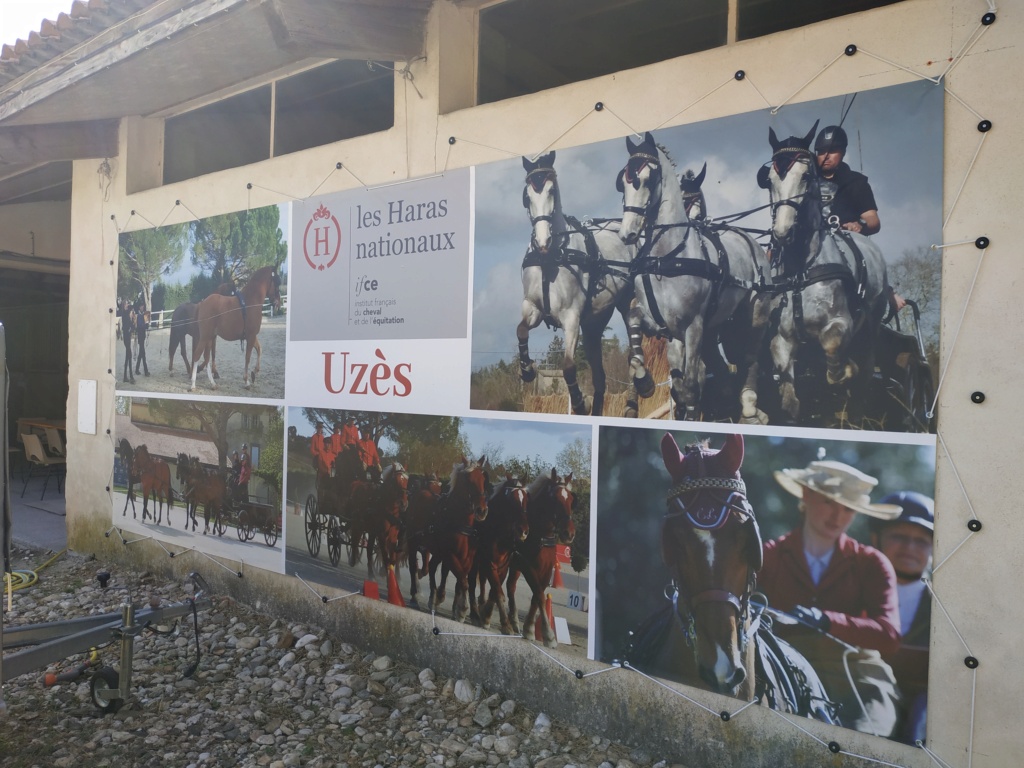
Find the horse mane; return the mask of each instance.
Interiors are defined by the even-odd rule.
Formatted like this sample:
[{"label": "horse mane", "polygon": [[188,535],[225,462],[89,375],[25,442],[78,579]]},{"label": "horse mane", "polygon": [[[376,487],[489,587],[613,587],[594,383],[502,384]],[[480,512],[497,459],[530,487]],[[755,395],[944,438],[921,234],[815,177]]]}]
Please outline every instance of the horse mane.
[{"label": "horse mane", "polygon": [[538,496],[548,487],[554,482],[549,474],[542,474],[532,481],[527,489],[530,496],[533,497]]},{"label": "horse mane", "polygon": [[663,144],[656,142],[655,145],[660,152],[664,155],[670,166],[674,175],[677,173],[677,167],[675,162],[668,150]]}]

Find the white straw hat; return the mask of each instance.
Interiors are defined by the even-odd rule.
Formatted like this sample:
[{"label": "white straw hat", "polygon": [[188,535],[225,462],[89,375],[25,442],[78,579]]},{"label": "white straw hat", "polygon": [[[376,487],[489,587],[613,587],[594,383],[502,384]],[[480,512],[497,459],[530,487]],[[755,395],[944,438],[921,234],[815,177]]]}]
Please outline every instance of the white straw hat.
[{"label": "white straw hat", "polygon": [[823,495],[854,511],[883,520],[895,520],[902,511],[898,505],[871,503],[869,494],[878,483],[877,479],[868,475],[845,463],[825,460],[812,462],[804,469],[785,469],[773,472],[775,479],[786,491],[798,498],[803,498],[803,489],[807,488]]}]

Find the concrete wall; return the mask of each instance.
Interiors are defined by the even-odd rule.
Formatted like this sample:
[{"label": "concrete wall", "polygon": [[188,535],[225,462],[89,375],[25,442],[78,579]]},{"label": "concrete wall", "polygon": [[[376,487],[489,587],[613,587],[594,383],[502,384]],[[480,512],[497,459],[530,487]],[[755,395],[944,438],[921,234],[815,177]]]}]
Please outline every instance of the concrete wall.
[{"label": "concrete wall", "polygon": [[[979,26],[988,4],[982,0],[916,0],[504,102],[446,112],[464,102],[461,83],[438,82],[460,49],[445,44],[448,26],[464,38],[467,11],[441,0],[428,25],[427,60],[411,67],[421,99],[409,83],[396,81],[396,127],[386,132],[128,196],[124,171],[115,163],[108,199],[96,184],[98,161],[76,162],[71,230],[71,317],[92,319],[71,324],[69,425],[76,422],[77,379],[99,380],[99,435],[69,433],[68,532],[73,549],[170,567],[162,550],[136,545],[128,550],[103,534],[110,524],[111,501],[105,489],[112,465],[114,335],[117,229],[149,226],[132,209],[154,222],[172,222],[281,201],[260,186],[298,197],[311,193],[339,160],[369,186],[537,151],[623,136],[629,132],[755,110],[787,100],[800,101],[905,82],[915,77],[901,67],[935,78],[978,33],[981,37],[949,73],[945,131],[945,243],[967,243],[943,249],[942,367],[938,469],[935,589],[943,607],[934,612],[928,748],[950,766],[1003,766],[1017,764],[1024,742],[1016,719],[1021,700],[1015,652],[1024,613],[1013,586],[1022,526],[1012,505],[1024,490],[1024,478],[1017,465],[1024,413],[1011,398],[1021,366],[1014,336],[1023,323],[1017,291],[1024,273],[1015,238],[1023,205],[1019,74],[1024,68],[1022,8],[1008,4],[991,26]],[[767,711],[752,708],[727,724],[632,673],[618,670],[577,681],[524,643],[480,643],[430,635],[429,619],[353,598],[324,606],[295,579],[255,572],[240,580],[225,575],[217,585],[266,610],[294,615],[332,627],[358,643],[412,659],[446,674],[465,674],[586,727],[676,756],[689,765],[864,765],[860,759],[831,755],[823,744]],[[898,765],[933,765],[925,751],[803,722],[802,728],[849,751]],[[358,185],[345,170],[332,173],[320,193]],[[689,690],[688,694],[716,712],[736,702]],[[747,83],[728,82],[738,68],[747,71]],[[995,126],[987,135],[976,130],[982,117]],[[980,235],[991,239],[985,252],[972,245]],[[854,57],[840,55],[849,42],[861,48]],[[973,672],[962,661],[969,654],[981,661]],[[984,529],[972,535],[966,525],[976,517]],[[971,403],[973,391],[985,392],[984,404]],[[611,110],[592,111],[599,100]]]}]

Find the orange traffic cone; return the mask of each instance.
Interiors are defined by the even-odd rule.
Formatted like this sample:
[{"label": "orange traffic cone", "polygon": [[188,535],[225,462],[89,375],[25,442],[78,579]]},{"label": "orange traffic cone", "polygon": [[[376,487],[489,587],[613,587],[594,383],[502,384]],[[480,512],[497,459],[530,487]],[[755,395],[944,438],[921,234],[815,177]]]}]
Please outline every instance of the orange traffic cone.
[{"label": "orange traffic cone", "polygon": [[553,575],[552,586],[554,588],[564,588],[565,585],[561,574],[560,565],[556,559],[555,566]]},{"label": "orange traffic cone", "polygon": [[363,582],[363,588],[362,592],[363,596],[373,599],[379,600],[379,587],[375,581],[367,580]]},{"label": "orange traffic cone", "polygon": [[387,586],[387,603],[401,607],[406,607],[396,578],[394,566],[392,565],[388,567]]}]

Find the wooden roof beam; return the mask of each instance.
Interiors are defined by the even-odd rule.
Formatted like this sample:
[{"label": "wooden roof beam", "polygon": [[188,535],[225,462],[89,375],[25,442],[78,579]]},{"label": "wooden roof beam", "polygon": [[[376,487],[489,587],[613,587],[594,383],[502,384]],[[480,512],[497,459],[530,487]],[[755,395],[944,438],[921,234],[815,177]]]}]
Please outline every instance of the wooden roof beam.
[{"label": "wooden roof beam", "polygon": [[0,171],[7,165],[25,165],[65,160],[115,157],[118,153],[118,120],[105,120],[90,122],[80,122],[24,126],[0,127]]}]

